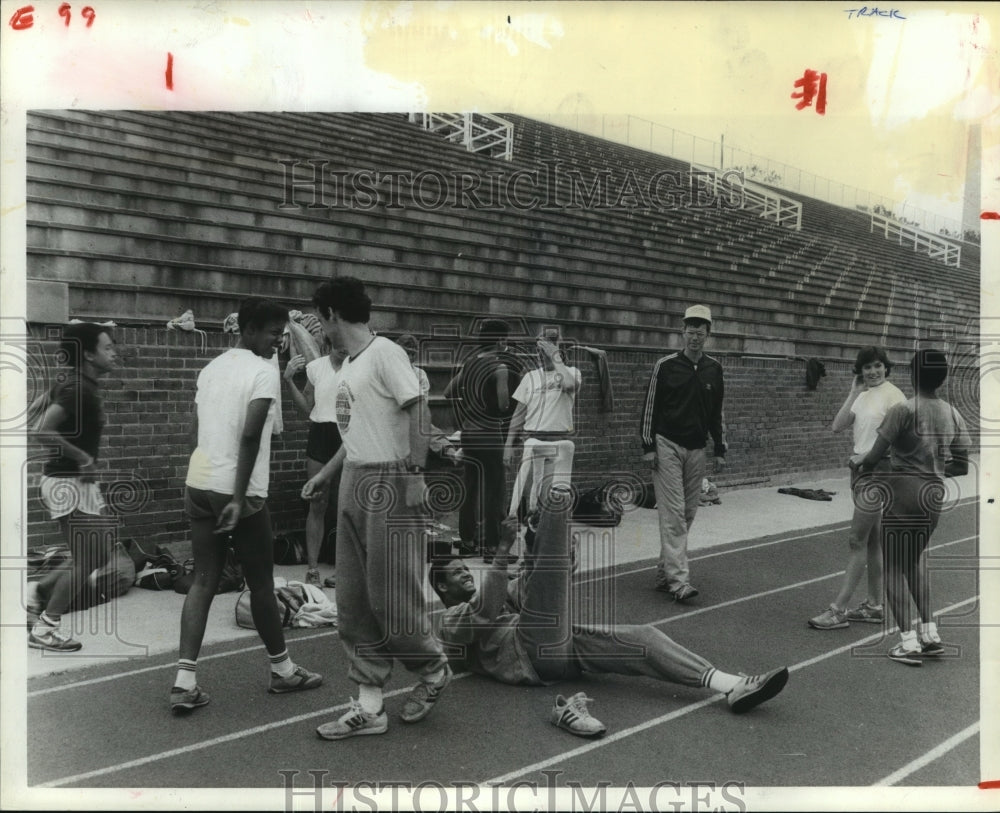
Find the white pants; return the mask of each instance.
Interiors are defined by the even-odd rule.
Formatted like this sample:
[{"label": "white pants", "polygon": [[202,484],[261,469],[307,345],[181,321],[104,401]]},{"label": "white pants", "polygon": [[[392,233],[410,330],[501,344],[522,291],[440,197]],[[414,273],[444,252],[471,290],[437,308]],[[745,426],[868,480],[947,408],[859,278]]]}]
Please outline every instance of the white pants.
[{"label": "white pants", "polygon": [[532,486],[528,496],[528,508],[530,512],[537,508],[539,495],[546,489],[558,484],[569,487],[572,474],[572,468],[575,445],[571,440],[546,441],[529,438],[525,441],[522,461],[514,485],[508,516],[515,516],[530,474]]}]

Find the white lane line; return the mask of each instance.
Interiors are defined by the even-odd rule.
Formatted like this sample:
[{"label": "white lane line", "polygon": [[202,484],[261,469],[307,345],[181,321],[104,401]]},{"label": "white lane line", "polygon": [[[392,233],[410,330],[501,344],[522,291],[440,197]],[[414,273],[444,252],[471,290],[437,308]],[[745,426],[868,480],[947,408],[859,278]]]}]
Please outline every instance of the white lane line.
[{"label": "white lane line", "polygon": [[962,731],[953,736],[930,751],[879,781],[874,783],[873,786],[890,786],[895,784],[944,755],[979,732],[981,724],[977,721]]},{"label": "white lane line", "polygon": [[[208,740],[172,749],[103,768],[53,780],[33,786],[40,788],[53,788],[102,776],[170,758],[184,755],[286,726],[295,724],[318,717],[329,715],[345,710],[349,704],[345,703],[338,705],[228,734]],[[391,698],[410,691],[411,686],[384,693],[384,698]],[[454,674],[452,681],[462,679],[472,674],[468,672]]]},{"label": "white lane line", "polygon": [[[737,548],[733,548],[723,551],[707,553],[696,556],[689,557],[689,561],[700,561],[706,559],[743,552],[787,542],[797,541],[827,534],[841,532],[849,529],[850,525],[830,527],[811,533],[778,539]],[[601,569],[597,574],[586,579],[582,579],[577,583],[586,583],[599,580],[611,576],[615,577],[650,571],[655,569],[657,565],[650,565],[629,570],[613,571],[613,564]]]},{"label": "white lane line", "polygon": [[[721,694],[692,704],[598,740],[502,775],[482,781],[480,785],[494,785],[504,783],[530,773],[534,773],[611,744],[656,726],[686,715],[724,699]],[[884,632],[879,632],[789,667],[789,672],[797,671],[853,649],[858,646],[879,641],[884,638]],[[940,610],[941,614],[945,614],[978,600],[977,595]],[[895,627],[887,630],[885,634],[893,633],[899,629]]]},{"label": "white lane line", "polygon": [[[715,604],[657,620],[646,622],[654,626],[679,621],[698,615],[782,592],[843,575],[844,571],[838,571],[807,580]],[[29,698],[119,679],[149,672],[176,668],[176,663],[172,662],[156,666],[146,667],[105,676],[32,691],[27,694]],[[263,645],[259,644],[199,658],[199,662],[241,654],[252,651],[263,649]],[[976,535],[930,546],[931,550],[942,548],[976,539]],[[293,641],[303,641],[337,634],[336,629],[299,637]]]},{"label": "white lane line", "polygon": [[[28,692],[27,697],[34,697],[114,680],[160,670],[177,668],[176,662],[169,663],[135,669],[100,677],[78,681]],[[223,658],[263,649],[263,644],[256,644],[224,652],[199,657],[199,663],[216,659]],[[303,641],[337,634],[337,630],[329,630],[321,632],[294,638],[293,642]]]},{"label": "white lane line", "polygon": [[[821,576],[734,599],[649,622],[653,626],[679,621],[704,613],[790,590],[796,589],[803,586],[843,575],[845,571],[841,570]],[[930,546],[928,550],[934,550],[977,539],[976,535]]]}]

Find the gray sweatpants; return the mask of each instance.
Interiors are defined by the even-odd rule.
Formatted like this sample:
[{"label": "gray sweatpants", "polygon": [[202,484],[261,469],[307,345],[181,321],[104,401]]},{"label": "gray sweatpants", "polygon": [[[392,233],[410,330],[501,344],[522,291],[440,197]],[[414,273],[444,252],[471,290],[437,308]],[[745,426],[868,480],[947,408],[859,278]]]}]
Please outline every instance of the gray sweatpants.
[{"label": "gray sweatpants", "polygon": [[337,534],[337,579],[336,596],[339,636],[350,662],[348,677],[356,683],[383,687],[392,672],[393,657],[401,661],[407,669],[422,676],[439,671],[447,661],[440,643],[432,633],[422,584],[426,565],[427,520],[420,508],[408,508],[405,503],[405,479],[408,475],[402,463],[356,464],[345,463],[339,490]]},{"label": "gray sweatpants", "polygon": [[700,503],[701,487],[706,467],[705,448],[690,450],[656,434],[657,467],[652,476],[658,511],[661,549],[657,570],[657,584],[675,590],[690,581],[688,558],[688,534]]}]

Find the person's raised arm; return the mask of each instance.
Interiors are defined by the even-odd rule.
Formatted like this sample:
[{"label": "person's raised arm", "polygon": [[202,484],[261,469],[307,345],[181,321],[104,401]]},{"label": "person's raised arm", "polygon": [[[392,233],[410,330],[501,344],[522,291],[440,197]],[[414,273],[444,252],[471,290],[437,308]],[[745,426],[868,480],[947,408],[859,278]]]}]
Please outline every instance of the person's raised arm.
[{"label": "person's raised arm", "polygon": [[307,383],[304,389],[300,390],[293,379],[298,373],[305,369],[305,361],[303,355],[296,355],[289,359],[282,377],[287,382],[292,400],[298,410],[304,417],[308,418],[312,410],[311,385]]},{"label": "person's raised arm", "polygon": [[834,419],[831,428],[833,432],[838,433],[843,431],[853,425],[855,417],[851,409],[858,397],[865,389],[861,376],[855,376],[852,381],[851,390]]},{"label": "person's raised arm", "polygon": [[551,361],[554,371],[558,375],[563,391],[568,392],[575,392],[580,388],[581,380],[565,363],[563,355],[556,345],[546,339],[538,339],[537,343],[540,350]]},{"label": "person's raised arm", "polygon": [[507,596],[509,555],[517,534],[517,519],[512,517],[503,520],[497,546],[491,567],[484,576],[482,587],[473,604],[476,615],[485,620],[494,621],[503,609]]},{"label": "person's raised arm", "polygon": [[217,533],[227,533],[235,527],[238,521],[250,479],[260,448],[262,432],[273,400],[268,398],[256,398],[251,400],[247,408],[246,417],[239,441],[239,448],[233,494],[230,501],[221,511],[216,529]]}]

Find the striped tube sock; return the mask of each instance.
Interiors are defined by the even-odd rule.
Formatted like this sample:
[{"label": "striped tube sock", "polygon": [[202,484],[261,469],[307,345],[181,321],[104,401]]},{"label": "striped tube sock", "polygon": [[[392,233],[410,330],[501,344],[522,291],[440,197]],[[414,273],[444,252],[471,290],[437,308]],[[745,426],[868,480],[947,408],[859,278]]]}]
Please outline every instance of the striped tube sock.
[{"label": "striped tube sock", "polygon": [[287,649],[276,655],[269,655],[271,672],[281,677],[289,677],[295,672],[295,666],[290,658]]},{"label": "striped tube sock", "polygon": [[178,659],[178,670],[174,685],[179,688],[186,690],[191,690],[197,685],[196,676],[196,660],[182,659]]},{"label": "striped tube sock", "polygon": [[703,675],[701,683],[702,685],[715,691],[727,694],[740,683],[741,677],[723,672],[713,667]]}]

